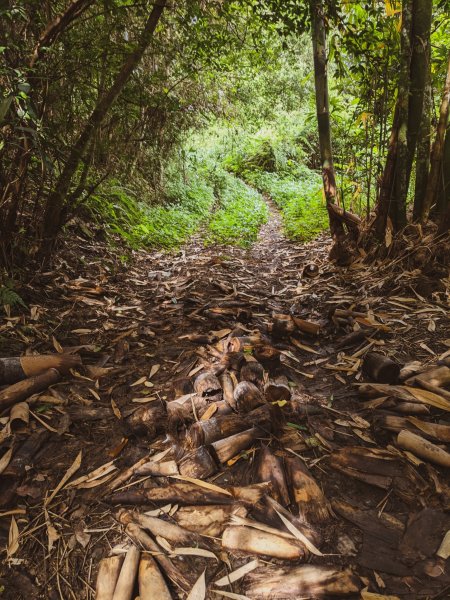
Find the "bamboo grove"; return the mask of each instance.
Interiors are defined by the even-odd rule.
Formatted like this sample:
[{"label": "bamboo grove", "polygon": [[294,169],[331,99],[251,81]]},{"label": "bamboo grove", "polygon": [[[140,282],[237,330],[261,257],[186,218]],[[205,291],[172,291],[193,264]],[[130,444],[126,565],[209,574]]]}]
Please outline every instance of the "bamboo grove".
[{"label": "bamboo grove", "polygon": [[[264,0],[156,2],[120,0],[63,0],[45,1],[6,0],[1,3],[0,124],[0,209],[1,263],[9,268],[37,260],[42,264],[49,260],[67,223],[81,214],[87,201],[105,181],[113,177],[126,181],[138,173],[141,181],[161,197],[168,156],[181,151],[183,136],[206,125],[213,118],[230,114],[242,95],[241,82],[268,68],[283,52],[295,61],[299,39],[308,39],[312,49],[307,68],[314,80],[318,126],[311,153],[322,173],[331,231],[336,238],[368,239],[377,244],[402,230],[409,222],[438,224],[438,234],[445,234],[450,226],[450,54],[450,5],[444,0],[375,0],[359,3],[318,0]],[[354,160],[364,167],[361,185],[368,202],[358,210],[347,204],[340,182],[340,173],[349,172],[342,157],[353,152],[355,144],[339,131],[334,103],[350,91],[353,95],[354,126],[358,131],[359,154]],[[274,102],[279,90],[273,90],[266,101]],[[285,90],[295,102],[295,91]],[[338,147],[339,161],[332,152]]]}]

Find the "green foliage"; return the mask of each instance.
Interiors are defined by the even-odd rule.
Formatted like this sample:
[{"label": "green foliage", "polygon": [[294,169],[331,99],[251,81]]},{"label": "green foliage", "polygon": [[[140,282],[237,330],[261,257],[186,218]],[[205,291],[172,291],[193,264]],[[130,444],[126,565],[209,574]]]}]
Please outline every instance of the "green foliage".
[{"label": "green foliage", "polygon": [[315,237],[328,226],[328,217],[323,197],[321,176],[305,167],[297,170],[297,176],[285,176],[274,173],[255,173],[249,176],[249,180],[260,190],[271,197],[282,213],[284,230],[286,235],[292,240],[306,241]]},{"label": "green foliage", "polygon": [[10,306],[11,308],[19,306],[26,308],[26,304],[18,293],[13,289],[13,285],[11,281],[6,281],[4,285],[0,285],[0,306]]},{"label": "green foliage", "polygon": [[90,198],[88,205],[97,222],[105,224],[108,231],[117,234],[133,248],[138,248],[143,246],[169,249],[177,247],[196,231],[207,216],[214,202],[214,195],[212,187],[192,173],[186,183],[178,179],[169,183],[166,190],[167,199],[165,205],[150,206],[146,203],[137,199],[134,192],[121,186],[115,181],[111,182],[98,194]]},{"label": "green foliage", "polygon": [[[248,248],[256,239],[261,225],[268,220],[268,211],[267,206],[260,194],[240,180],[222,170],[220,184],[219,207],[212,216],[208,224],[206,235],[206,243],[210,244],[215,243],[235,245]],[[220,178],[216,173],[216,181]]]}]

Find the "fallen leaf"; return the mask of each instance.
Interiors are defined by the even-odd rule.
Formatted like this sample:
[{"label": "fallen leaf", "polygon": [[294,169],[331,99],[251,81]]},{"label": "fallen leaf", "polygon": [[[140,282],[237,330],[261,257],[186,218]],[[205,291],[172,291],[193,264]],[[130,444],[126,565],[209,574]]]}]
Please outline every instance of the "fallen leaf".
[{"label": "fallen leaf", "polygon": [[186,600],[204,600],[206,596],[206,590],[205,571],[204,571],[197,580],[187,597]]},{"label": "fallen leaf", "polygon": [[66,472],[65,474],[50,496],[44,501],[44,507],[48,506],[53,499],[60,490],[64,487],[66,483],[79,468],[81,465],[82,455],[82,451],[80,451],[73,463]]},{"label": "fallen leaf", "polygon": [[9,450],[7,450],[0,460],[0,474],[5,470],[9,463],[11,459],[13,450],[11,447]]},{"label": "fallen leaf", "polygon": [[224,586],[229,585],[240,579],[258,567],[260,563],[257,559],[249,562],[232,572],[213,583],[218,586]]},{"label": "fallen leaf", "polygon": [[207,558],[212,558],[218,561],[217,556],[213,552],[199,548],[189,547],[180,547],[172,550],[172,554],[179,556],[184,556],[182,555],[191,556],[197,556]]},{"label": "fallen leaf", "polygon": [[149,374],[148,379],[150,379],[158,372],[160,368],[160,364],[156,364],[152,366]]},{"label": "fallen leaf", "polygon": [[118,420],[122,420],[122,414],[117,404],[114,400],[115,399],[111,399],[111,406],[114,414]]},{"label": "fallen leaf", "polygon": [[14,516],[12,516],[9,532],[8,541],[7,552],[8,558],[14,555],[17,551],[19,547],[19,530]]},{"label": "fallen leaf", "polygon": [[292,534],[295,537],[304,544],[307,549],[313,554],[319,556],[323,556],[323,553],[302,533],[285,517],[275,509],[275,510],[285,526]]}]

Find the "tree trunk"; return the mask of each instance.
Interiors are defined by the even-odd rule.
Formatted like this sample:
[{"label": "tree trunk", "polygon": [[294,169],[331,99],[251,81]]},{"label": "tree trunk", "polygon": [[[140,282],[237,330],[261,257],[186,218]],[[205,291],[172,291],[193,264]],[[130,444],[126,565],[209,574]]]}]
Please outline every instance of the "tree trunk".
[{"label": "tree trunk", "polygon": [[432,206],[436,201],[437,193],[439,188],[439,184],[442,171],[445,135],[448,123],[450,100],[450,54],[449,54],[447,75],[442,98],[440,110],[440,114],[434,143],[431,155],[431,165],[421,217],[421,222],[424,223],[428,218],[429,213]]},{"label": "tree trunk", "polygon": [[401,47],[401,54],[398,93],[385,167],[377,207],[377,214],[374,226],[377,237],[383,239],[386,229],[388,217],[390,218],[394,231],[401,229],[406,223],[406,199],[409,181],[409,176],[407,172],[408,158],[408,112],[410,81],[411,43],[412,0],[404,0],[402,12]]},{"label": "tree trunk", "polygon": [[[310,5],[315,82],[316,106],[322,169],[323,184],[327,207],[335,202],[336,194],[336,185],[332,151],[328,87],[326,45],[326,33],[323,12],[324,8],[321,0],[311,0]],[[332,236],[343,237],[344,231],[341,222],[329,211],[330,229]]]},{"label": "tree trunk", "polygon": [[440,183],[437,201],[437,215],[442,217],[450,203],[450,119],[447,124],[443,152],[441,172]]},{"label": "tree trunk", "polygon": [[432,94],[430,64],[430,50],[428,56],[427,72],[422,115],[417,143],[414,202],[413,215],[413,220],[418,221],[421,215],[425,196],[430,164],[431,132]]},{"label": "tree trunk", "polygon": [[410,90],[408,116],[408,156],[407,177],[409,181],[411,171],[422,122],[422,118],[430,65],[430,33],[432,17],[432,0],[413,0],[412,27],[412,48],[410,72]]},{"label": "tree trunk", "polygon": [[150,14],[135,49],[127,56],[112,85],[99,100],[75,143],[53,191],[48,197],[44,211],[42,227],[42,236],[41,251],[44,257],[48,259],[58,232],[62,224],[64,216],[64,209],[68,209],[64,205],[72,180],[76,172],[83,154],[94,133],[121,92],[149,46],[153,35],[164,8],[167,0],[159,0],[159,4],[155,4]]},{"label": "tree trunk", "polygon": [[401,43],[401,55],[398,94],[397,103],[398,113],[397,157],[395,167],[394,184],[388,213],[393,225],[394,231],[398,231],[406,225],[406,203],[409,184],[410,169],[408,167],[410,151],[409,142],[409,100],[411,73],[411,31],[413,0],[404,0],[402,12]]}]

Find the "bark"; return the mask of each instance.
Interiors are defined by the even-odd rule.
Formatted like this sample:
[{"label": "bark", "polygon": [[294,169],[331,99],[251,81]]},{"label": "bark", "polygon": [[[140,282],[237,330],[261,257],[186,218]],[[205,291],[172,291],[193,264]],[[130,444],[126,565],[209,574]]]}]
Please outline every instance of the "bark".
[{"label": "bark", "polygon": [[55,19],[48,23],[47,27],[41,35],[33,51],[30,63],[30,67],[33,68],[35,64],[40,57],[44,48],[51,46],[56,41],[60,35],[75,19],[80,17],[84,11],[92,5],[96,0],[71,0],[70,4],[62,14],[58,15]]},{"label": "bark", "polygon": [[[335,202],[336,195],[336,184],[332,150],[328,87],[326,45],[326,33],[323,15],[323,5],[321,0],[311,0],[310,4],[315,83],[316,106],[323,181],[324,190],[327,206]],[[344,231],[342,223],[329,211],[330,229],[333,236],[343,237]]]},{"label": "bark", "polygon": [[415,153],[421,127],[429,70],[430,44],[430,33],[432,17],[432,0],[413,0],[412,15],[411,59],[410,72],[410,89],[408,113],[408,152],[407,175],[408,181],[410,176]]},{"label": "bark", "polygon": [[5,384],[11,384],[33,376],[41,374],[51,368],[56,369],[62,374],[67,374],[71,369],[81,365],[81,360],[78,355],[60,354],[42,355],[5,358],[0,358],[0,385]]},{"label": "bark", "polygon": [[424,96],[423,103],[423,109],[417,143],[415,182],[413,217],[413,221],[418,221],[422,212],[425,196],[430,164],[431,132],[432,92],[431,84],[430,61],[430,48],[428,51],[428,58]]},{"label": "bark", "polygon": [[450,120],[448,123],[445,137],[441,172],[442,174],[441,184],[437,201],[437,212],[442,218],[450,207]]},{"label": "bark", "polygon": [[49,258],[57,234],[64,220],[65,213],[69,207],[65,203],[68,192],[84,152],[93,135],[120,94],[138,65],[150,44],[157,25],[166,4],[166,0],[159,0],[159,4],[155,5],[148,18],[135,49],[127,56],[112,85],[99,100],[72,148],[67,160],[54,189],[47,198],[43,219],[41,251],[45,259]]},{"label": "bark", "polygon": [[399,83],[397,104],[398,114],[397,156],[394,179],[393,191],[390,201],[388,213],[393,225],[394,231],[398,231],[406,225],[406,204],[409,182],[410,170],[409,166],[410,154],[409,115],[409,97],[411,82],[411,35],[413,0],[404,0],[402,12],[401,45],[401,53]]},{"label": "bark", "polygon": [[432,205],[436,202],[437,192],[438,192],[440,179],[442,172],[445,136],[448,123],[450,100],[450,54],[449,54],[447,74],[440,108],[440,112],[436,135],[431,154],[431,162],[425,197],[421,217],[421,223],[425,222],[428,218]]},{"label": "bark", "polygon": [[362,369],[364,374],[371,379],[377,382],[382,383],[394,384],[398,382],[400,371],[400,365],[383,355],[374,352],[370,352],[364,356]]}]

